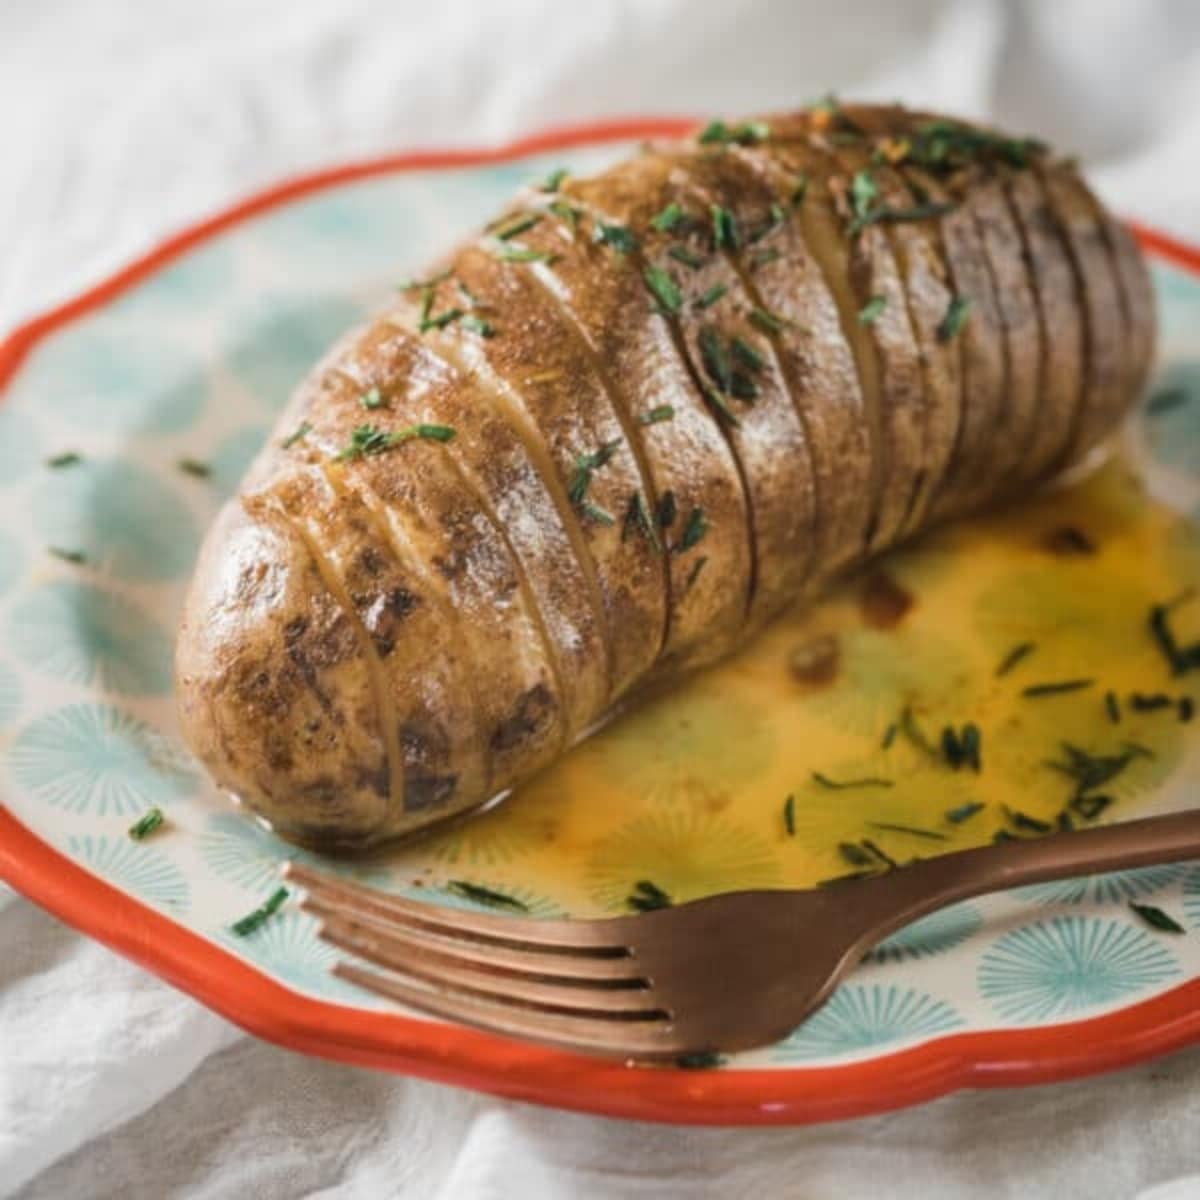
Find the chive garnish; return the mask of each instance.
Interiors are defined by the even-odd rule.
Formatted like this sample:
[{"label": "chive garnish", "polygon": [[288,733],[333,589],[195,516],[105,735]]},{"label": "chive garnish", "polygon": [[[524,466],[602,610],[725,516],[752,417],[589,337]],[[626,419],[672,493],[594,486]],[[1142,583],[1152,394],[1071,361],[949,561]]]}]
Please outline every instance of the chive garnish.
[{"label": "chive garnish", "polygon": [[784,827],[788,836],[795,836],[795,798],[794,794],[789,794],[786,799],[783,806],[783,817]]},{"label": "chive garnish", "polygon": [[449,278],[452,272],[449,268],[424,280],[410,279],[397,285],[398,290],[403,292],[416,290],[429,291],[434,289],[442,282]]},{"label": "chive garnish", "polygon": [[616,523],[615,518],[608,512],[585,500],[579,507],[580,514],[599,525],[611,526]]},{"label": "chive garnish", "polygon": [[638,418],[638,424],[646,426],[655,424],[670,420],[674,417],[675,413],[673,406],[666,404],[656,406]]},{"label": "chive garnish", "polygon": [[685,594],[689,592],[704,568],[708,560],[707,556],[700,556],[694,563],[685,581],[683,590]]},{"label": "chive garnish", "polygon": [[633,531],[638,533],[646,539],[656,551],[660,545],[652,522],[641,493],[636,491],[631,494],[622,523],[621,541],[625,541]]},{"label": "chive garnish", "polygon": [[753,346],[740,336],[735,336],[730,344],[734,357],[738,359],[746,366],[754,372],[761,372],[766,366],[766,361]]},{"label": "chive garnish", "polygon": [[1138,712],[1150,712],[1172,707],[1173,701],[1171,697],[1163,693],[1146,694],[1135,692],[1130,694],[1128,701],[1130,708]]},{"label": "chive garnish", "polygon": [[939,749],[933,744],[921,729],[912,710],[911,706],[907,706],[902,710],[899,720],[899,730],[912,745],[934,759],[940,759]]},{"label": "chive garnish", "polygon": [[863,325],[873,325],[886,308],[887,300],[885,296],[873,295],[859,311],[857,315],[858,322]]},{"label": "chive garnish", "polygon": [[661,495],[657,509],[656,517],[659,528],[664,529],[668,528],[674,523],[677,513],[677,504],[673,490],[668,490]]},{"label": "chive garnish", "polygon": [[886,750],[890,748],[894,741],[898,730],[898,726],[897,722],[893,721],[886,728],[880,744],[882,750]]},{"label": "chive garnish", "polygon": [[840,842],[837,847],[840,855],[849,865],[856,867],[873,867],[877,861],[875,857],[856,843],[846,842]]},{"label": "chive garnish", "polygon": [[672,904],[670,896],[664,891],[651,881],[642,879],[636,882],[632,892],[626,899],[626,904],[631,908],[639,912],[647,912],[668,907]]},{"label": "chive garnish", "polygon": [[431,329],[441,329],[458,320],[464,316],[464,310],[457,307],[452,307],[437,314],[430,314],[428,301],[433,297],[429,292],[418,326],[419,332],[424,333]]},{"label": "chive garnish", "polygon": [[539,214],[526,214],[519,217],[503,228],[495,231],[494,236],[501,241],[508,241],[522,233],[527,231],[537,225],[542,218]]},{"label": "chive garnish", "polygon": [[1143,748],[1128,742],[1123,753],[1112,755],[1094,755],[1068,742],[1062,742],[1062,748],[1065,758],[1061,760],[1046,760],[1045,765],[1065,775],[1075,783],[1077,795],[1090,791],[1108,782],[1123,771],[1135,757],[1144,756]]},{"label": "chive garnish", "polygon": [[44,465],[48,468],[53,469],[62,469],[80,464],[83,460],[82,455],[74,451],[67,451],[54,456],[46,460]]},{"label": "chive garnish", "polygon": [[558,255],[548,251],[520,248],[504,245],[499,248],[496,255],[501,261],[516,263],[544,262],[549,265],[558,260]]},{"label": "chive garnish", "polygon": [[1157,931],[1183,935],[1186,931],[1183,926],[1157,906],[1130,901],[1128,908],[1146,924]]},{"label": "chive garnish", "polygon": [[981,770],[981,733],[977,725],[969,721],[962,729],[959,741],[963,762],[977,773]]},{"label": "chive garnish", "polygon": [[970,298],[956,295],[951,300],[943,317],[937,328],[936,334],[939,341],[944,343],[953,339],[961,330],[966,321],[969,314],[971,303]]},{"label": "chive garnish", "polygon": [[943,215],[954,210],[955,205],[951,203],[929,202],[905,208],[896,208],[885,206],[876,207],[851,223],[849,232],[853,234],[868,226],[879,223],[895,223],[919,221]]},{"label": "chive garnish", "polygon": [[728,289],[725,284],[715,284],[702,294],[695,302],[697,307],[705,310],[725,295]]},{"label": "chive garnish", "polygon": [[1023,812],[1004,806],[1004,812],[1007,818],[1014,828],[1024,832],[1043,834],[1051,832],[1052,824],[1030,816]]},{"label": "chive garnish", "polygon": [[128,835],[132,840],[139,841],[143,840],[164,824],[165,818],[161,808],[153,807],[135,822],[127,831]]},{"label": "chive garnish", "polygon": [[554,170],[540,183],[539,188],[541,191],[551,193],[558,191],[562,183],[569,173],[567,169],[561,167]]},{"label": "chive garnish", "polygon": [[1193,718],[1195,709],[1194,702],[1190,696],[1182,696],[1178,702],[1177,709],[1179,720],[1183,723],[1187,723]]},{"label": "chive garnish", "polygon": [[280,444],[281,448],[285,449],[289,449],[299,441],[305,438],[308,433],[312,431],[312,425],[307,421],[303,421],[294,432],[285,438]]},{"label": "chive garnish", "polygon": [[895,860],[882,851],[875,842],[866,838],[862,838],[860,844],[865,848],[881,862],[887,867],[893,869],[898,866]]},{"label": "chive garnish", "polygon": [[1088,794],[1086,795],[1077,795],[1070,801],[1070,807],[1086,820],[1093,820],[1113,803],[1113,798],[1106,794]]},{"label": "chive garnish", "polygon": [[373,410],[384,407],[386,403],[377,388],[373,388],[359,396],[359,403],[364,409]]},{"label": "chive garnish", "polygon": [[669,273],[659,266],[651,265],[644,270],[644,281],[658,303],[662,311],[668,314],[675,314],[679,312],[682,302],[682,296],[678,286]]},{"label": "chive garnish", "polygon": [[956,769],[963,764],[965,758],[963,749],[960,743],[958,735],[953,726],[946,726],[943,730],[941,736],[941,747],[942,755],[950,766]]},{"label": "chive garnish", "polygon": [[489,338],[495,335],[495,328],[489,321],[474,314],[469,313],[463,316],[460,323],[463,328],[484,338]]},{"label": "chive garnish", "polygon": [[823,787],[832,790],[837,790],[872,787],[879,788],[890,788],[894,786],[894,781],[878,777],[863,777],[840,781],[834,780],[820,772],[814,771],[810,773],[813,781]]},{"label": "chive garnish", "polygon": [[782,252],[775,248],[770,248],[765,250],[757,251],[750,256],[749,263],[751,270],[755,270],[772,262],[779,260],[782,256]]},{"label": "chive garnish", "polygon": [[1037,698],[1074,692],[1093,687],[1096,680],[1088,678],[1040,683],[1028,686],[1022,690],[1021,695],[1027,698]]},{"label": "chive garnish", "polygon": [[234,923],[231,927],[232,932],[238,937],[246,937],[257,931],[283,904],[289,894],[288,890],[283,887],[278,887],[265,902],[251,912]]},{"label": "chive garnish", "polygon": [[187,457],[177,460],[177,468],[183,473],[196,478],[207,478],[211,476],[213,470],[207,463]]},{"label": "chive garnish", "polygon": [[1003,658],[996,669],[995,674],[998,677],[1004,676],[1017,666],[1022,660],[1035,651],[1037,645],[1029,640],[1014,645]]},{"label": "chive garnish", "polygon": [[343,461],[378,455],[404,442],[416,439],[430,440],[445,443],[454,439],[455,431],[452,427],[432,424],[415,424],[395,431],[387,432],[370,425],[360,425],[353,430],[350,444],[333,456],[335,461]]},{"label": "chive garnish", "polygon": [[1110,690],[1105,695],[1104,701],[1107,715],[1109,720],[1114,724],[1120,723],[1120,710],[1118,701],[1114,692]]},{"label": "chive garnish", "polygon": [[1200,665],[1200,641],[1188,647],[1181,647],[1175,637],[1169,623],[1169,614],[1177,607],[1195,598],[1195,590],[1190,588],[1169,602],[1152,606],[1149,616],[1149,627],[1154,640],[1166,659],[1172,675],[1178,675]]},{"label": "chive garnish", "polygon": [[694,253],[686,247],[681,245],[672,245],[667,251],[668,256],[692,269],[697,269],[703,265],[704,259]]},{"label": "chive garnish", "polygon": [[85,565],[87,562],[86,554],[82,551],[66,549],[54,546],[47,546],[47,552],[53,556],[65,562],[75,565]]},{"label": "chive garnish", "polygon": [[675,202],[670,202],[650,220],[650,225],[656,230],[662,232],[670,231],[685,217],[680,205]]},{"label": "chive garnish", "polygon": [[707,375],[721,392],[746,401],[753,400],[757,395],[757,387],[752,378],[734,363],[735,356],[744,367],[753,364],[753,370],[761,369],[766,363],[749,344],[736,337],[727,347],[715,327],[706,324],[699,332],[698,339],[701,361]]},{"label": "chive garnish", "polygon": [[702,1051],[678,1055],[674,1061],[676,1067],[683,1069],[707,1069],[716,1068],[724,1064],[725,1059],[716,1052],[708,1051]]},{"label": "chive garnish", "polygon": [[956,825],[968,820],[984,809],[985,805],[980,802],[967,802],[946,811],[944,815],[945,820]]},{"label": "chive garnish", "polygon": [[712,223],[714,246],[719,249],[737,250],[739,243],[739,237],[733,214],[727,209],[720,205],[713,204],[709,207]]},{"label": "chive garnish", "polygon": [[776,333],[782,330],[787,323],[786,319],[761,307],[755,306],[750,311],[748,320],[766,333]]},{"label": "chive garnish", "polygon": [[461,880],[451,880],[446,885],[445,890],[461,897],[490,907],[507,909],[528,913],[528,905],[517,898],[480,885]]},{"label": "chive garnish", "polygon": [[702,394],[719,420],[733,428],[739,428],[740,422],[736,415],[729,407],[719,390],[705,383],[702,387]]},{"label": "chive garnish", "polygon": [[568,485],[568,496],[572,504],[578,507],[583,504],[592,481],[594,471],[608,463],[616,452],[620,444],[620,439],[614,439],[603,444],[596,451],[580,453],[575,459],[573,473]]},{"label": "chive garnish", "polygon": [[852,232],[856,229],[857,223],[864,220],[878,194],[878,187],[869,168],[863,168],[856,172],[851,181],[850,190],[851,209],[853,214]]},{"label": "chive garnish", "polygon": [[633,253],[637,248],[637,240],[633,232],[623,225],[597,222],[593,236],[594,241],[610,246],[619,252],[625,254]]},{"label": "chive garnish", "polygon": [[763,121],[744,121],[730,127],[720,120],[714,120],[707,125],[698,136],[698,141],[702,144],[753,144],[767,140],[770,135],[770,127]]},{"label": "chive garnish", "polygon": [[555,200],[548,205],[548,210],[552,212],[565,222],[571,230],[573,235],[583,211],[562,200]]},{"label": "chive garnish", "polygon": [[894,832],[931,840],[946,841],[946,835],[939,832],[893,823],[870,821],[867,826],[875,830]]},{"label": "chive garnish", "polygon": [[693,507],[687,519],[679,541],[673,549],[673,553],[680,554],[687,552],[700,542],[706,533],[708,528],[707,520],[703,509],[699,507]]}]

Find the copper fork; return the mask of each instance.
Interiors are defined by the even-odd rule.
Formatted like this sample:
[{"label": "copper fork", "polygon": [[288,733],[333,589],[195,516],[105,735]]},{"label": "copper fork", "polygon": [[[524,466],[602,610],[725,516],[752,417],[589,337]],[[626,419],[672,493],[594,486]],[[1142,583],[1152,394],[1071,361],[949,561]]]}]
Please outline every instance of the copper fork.
[{"label": "copper fork", "polygon": [[1021,841],[1010,841],[923,860],[887,873],[804,891],[750,891],[725,894],[633,916],[592,920],[512,917],[443,908],[386,894],[289,862],[285,874],[307,891],[301,907],[318,917],[323,940],[385,969],[381,972],[345,960],[335,963],[335,975],[414,1009],[509,1036],[622,1058],[655,1059],[753,1048],[782,1039],[816,1008],[871,947],[902,926],[956,901],[1019,885],[1200,857],[1200,810]]}]

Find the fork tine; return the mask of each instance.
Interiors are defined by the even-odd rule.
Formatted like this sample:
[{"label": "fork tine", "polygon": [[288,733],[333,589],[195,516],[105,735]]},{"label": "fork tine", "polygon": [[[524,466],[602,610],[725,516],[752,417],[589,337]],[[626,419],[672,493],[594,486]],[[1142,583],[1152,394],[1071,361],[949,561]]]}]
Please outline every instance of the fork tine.
[{"label": "fork tine", "polygon": [[358,912],[350,913],[344,908],[310,896],[301,901],[299,908],[324,922],[347,921],[383,936],[396,951],[410,956],[432,956],[451,964],[485,970],[500,976],[581,984],[592,983],[599,987],[633,986],[644,983],[631,956],[601,957],[519,950],[493,942],[448,938],[419,926],[399,924],[378,915]]},{"label": "fork tine", "polygon": [[332,877],[302,864],[287,862],[284,867],[285,877],[304,887],[314,897],[330,899],[342,909],[364,914],[371,914],[427,929],[451,938],[495,941],[517,948],[533,951],[556,951],[585,955],[623,956],[628,952],[613,927],[622,923],[620,918],[585,922],[562,919],[537,920],[489,915],[431,905],[386,894]]},{"label": "fork tine", "polygon": [[543,1011],[646,1018],[661,1012],[648,988],[613,988],[569,981],[547,982],[526,977],[514,978],[459,963],[441,956],[412,955],[404,944],[397,944],[387,937],[349,921],[329,917],[322,924],[318,935],[325,941],[400,975],[439,989],[450,988],[461,994]]},{"label": "fork tine", "polygon": [[685,1048],[676,1043],[672,1025],[666,1021],[635,1021],[563,1015],[509,1006],[465,995],[419,987],[395,976],[383,974],[340,961],[332,969],[335,976],[410,1007],[439,1017],[510,1036],[563,1046],[576,1050],[643,1058],[672,1057]]}]

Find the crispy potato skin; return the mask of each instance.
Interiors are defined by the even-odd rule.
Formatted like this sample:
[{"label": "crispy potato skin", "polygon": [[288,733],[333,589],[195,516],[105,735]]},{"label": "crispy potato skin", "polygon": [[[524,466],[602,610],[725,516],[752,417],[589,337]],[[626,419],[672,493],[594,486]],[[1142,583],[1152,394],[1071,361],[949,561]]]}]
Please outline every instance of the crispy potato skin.
[{"label": "crispy potato skin", "polygon": [[1147,267],[1128,230],[1101,206],[1070,164],[1035,143],[893,106],[826,106],[713,127],[691,139],[654,146],[594,177],[523,191],[500,218],[448,256],[371,323],[342,337],[294,394],[269,442],[208,534],[187,599],[175,650],[178,706],[185,736],[214,779],[289,837],[322,846],[371,846],[471,808],[522,783],[634,693],[726,655],[782,607],[930,524],[1027,490],[1083,459],[1115,430],[1137,400],[1154,360],[1155,316]]}]

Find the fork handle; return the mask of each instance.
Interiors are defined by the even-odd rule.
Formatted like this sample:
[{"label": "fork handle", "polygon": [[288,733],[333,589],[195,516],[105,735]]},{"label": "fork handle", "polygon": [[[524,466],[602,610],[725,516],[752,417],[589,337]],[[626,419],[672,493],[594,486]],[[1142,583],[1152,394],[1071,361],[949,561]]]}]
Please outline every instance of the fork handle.
[{"label": "fork handle", "polygon": [[1021,885],[1200,858],[1200,809],[1019,841],[1004,842],[927,859],[865,882],[878,896],[869,940],[872,944],[908,923],[957,901]]}]

